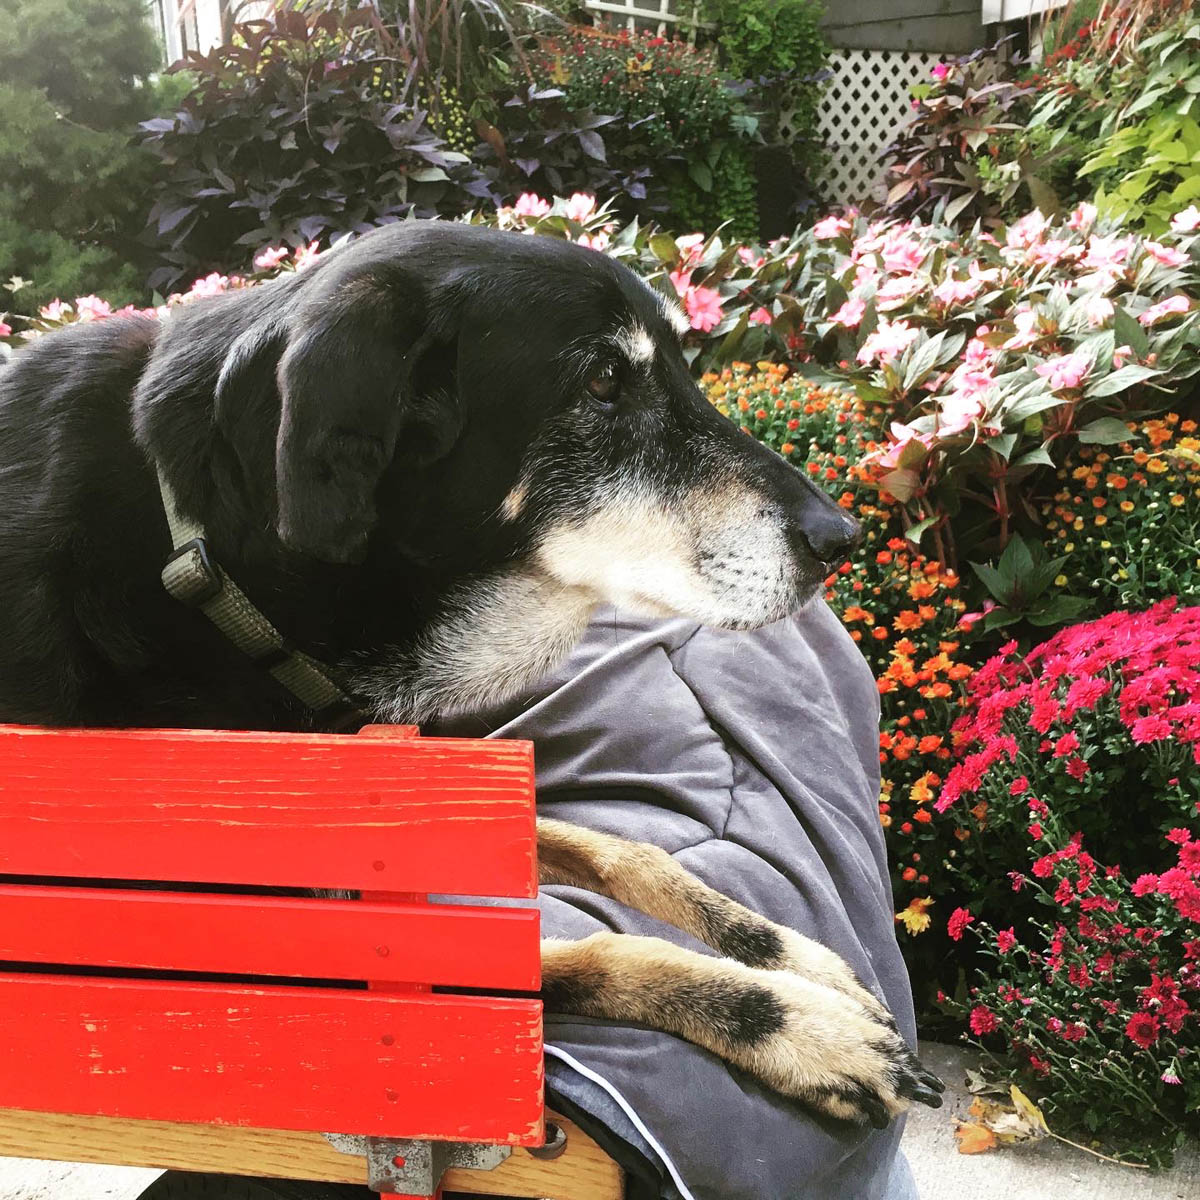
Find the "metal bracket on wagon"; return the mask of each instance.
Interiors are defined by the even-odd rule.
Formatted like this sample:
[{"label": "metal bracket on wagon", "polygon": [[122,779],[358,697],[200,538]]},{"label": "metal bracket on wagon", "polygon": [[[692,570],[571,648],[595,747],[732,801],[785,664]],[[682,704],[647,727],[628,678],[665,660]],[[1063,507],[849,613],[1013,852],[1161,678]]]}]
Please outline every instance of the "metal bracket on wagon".
[{"label": "metal bracket on wagon", "polygon": [[487,1171],[499,1166],[511,1155],[511,1147],[502,1145],[382,1138],[368,1136],[325,1133],[324,1137],[338,1152],[366,1157],[368,1169],[368,1186],[376,1192],[418,1197],[433,1197],[437,1195],[443,1175],[450,1167]]}]

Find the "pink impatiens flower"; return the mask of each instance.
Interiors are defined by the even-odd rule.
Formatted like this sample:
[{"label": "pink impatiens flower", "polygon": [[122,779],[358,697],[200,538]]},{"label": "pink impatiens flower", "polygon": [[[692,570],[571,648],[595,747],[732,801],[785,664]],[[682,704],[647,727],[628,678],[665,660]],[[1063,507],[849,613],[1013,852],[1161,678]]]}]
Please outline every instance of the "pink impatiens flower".
[{"label": "pink impatiens flower", "polygon": [[108,302],[94,295],[76,297],[75,308],[80,320],[86,322],[104,318],[112,314],[111,307]]},{"label": "pink impatiens flower", "polygon": [[1112,363],[1114,371],[1120,369],[1130,358],[1134,357],[1131,346],[1123,345],[1114,349]]},{"label": "pink impatiens flower", "polygon": [[201,298],[214,296],[226,292],[228,285],[228,277],[224,276],[217,272],[214,272],[194,282],[189,294],[194,297]]},{"label": "pink impatiens flower", "polygon": [[39,309],[39,316],[48,321],[61,321],[74,310],[71,305],[58,299],[56,299]]},{"label": "pink impatiens flower", "polygon": [[1173,295],[1152,306],[1140,315],[1138,319],[1141,324],[1149,326],[1171,316],[1186,314],[1190,309],[1190,302],[1187,296],[1181,295]]},{"label": "pink impatiens flower", "polygon": [[769,325],[773,322],[773,314],[763,305],[749,313],[748,319],[750,324]]},{"label": "pink impatiens flower", "polygon": [[947,279],[936,287],[933,291],[934,299],[947,306],[968,301],[974,298],[982,288],[982,280],[978,277],[966,280]]},{"label": "pink impatiens flower", "polygon": [[670,272],[668,276],[677,293],[680,297],[684,297],[690,287],[691,271],[682,268],[678,268]]},{"label": "pink impatiens flower", "polygon": [[851,226],[849,221],[835,215],[830,215],[816,223],[813,228],[813,236],[819,240],[826,240],[836,238],[849,230]]},{"label": "pink impatiens flower", "polygon": [[688,287],[684,299],[684,304],[692,328],[704,332],[709,332],[719,324],[723,316],[719,293],[713,289],[700,286]]},{"label": "pink impatiens flower", "polygon": [[610,235],[606,230],[602,229],[593,234],[582,234],[577,240],[578,244],[597,251],[604,251],[607,247],[610,241]]},{"label": "pink impatiens flower", "polygon": [[901,235],[889,237],[882,248],[882,255],[885,269],[892,272],[903,273],[911,273],[920,269],[925,257],[925,250],[917,240]]},{"label": "pink impatiens flower", "polygon": [[1123,238],[1094,236],[1089,239],[1087,253],[1081,261],[1081,266],[1085,269],[1115,273],[1117,268],[1123,269],[1134,248],[1135,238],[1130,235]]},{"label": "pink impatiens flower", "polygon": [[594,212],[596,208],[596,201],[594,196],[586,193],[578,192],[572,195],[566,203],[565,214],[568,219],[581,223],[587,220]]},{"label": "pink impatiens flower", "polygon": [[294,264],[297,270],[303,270],[312,264],[320,255],[319,239],[307,245],[296,250],[293,256]]},{"label": "pink impatiens flower", "polygon": [[273,247],[266,248],[253,258],[253,266],[259,270],[269,270],[278,266],[283,260],[287,258],[290,252],[287,246]]},{"label": "pink impatiens flower", "polygon": [[1085,303],[1083,311],[1090,327],[1095,328],[1103,327],[1114,315],[1115,309],[1112,301],[1102,294],[1092,294]]},{"label": "pink impatiens flower", "polygon": [[893,468],[898,466],[901,455],[907,446],[915,442],[927,449],[932,445],[934,439],[932,434],[922,434],[908,425],[893,421],[890,431],[896,440],[881,451],[874,452],[870,457],[882,467]]},{"label": "pink impatiens flower", "polygon": [[681,255],[683,267],[691,267],[699,263],[702,256],[702,249],[707,239],[704,233],[694,233],[676,238],[676,245]]},{"label": "pink impatiens flower", "polygon": [[1186,265],[1190,260],[1188,255],[1177,249],[1151,240],[1146,240],[1143,245],[1148,254],[1161,264],[1172,267]]},{"label": "pink impatiens flower", "polygon": [[1038,314],[1034,310],[1026,308],[1014,313],[1013,318],[1015,333],[1002,344],[1002,348],[1006,350],[1016,350],[1029,348],[1035,344],[1040,335]]},{"label": "pink impatiens flower", "polygon": [[1092,364],[1089,356],[1081,353],[1073,353],[1055,358],[1035,367],[1035,372],[1048,380],[1051,390],[1056,391],[1077,388],[1090,370]]},{"label": "pink impatiens flower", "polygon": [[949,436],[966,430],[973,422],[982,418],[985,410],[982,402],[974,396],[965,393],[955,392],[940,399],[938,416],[939,420],[938,431],[939,436]]},{"label": "pink impatiens flower", "polygon": [[5,321],[0,321],[0,338],[6,338],[12,336],[12,328]]},{"label": "pink impatiens flower", "polygon": [[512,209],[516,215],[527,218],[540,218],[546,216],[551,210],[551,204],[535,193],[528,192],[520,194]]},{"label": "pink impatiens flower", "polygon": [[1006,232],[1006,244],[1011,248],[1027,249],[1039,240],[1048,223],[1047,218],[1038,210],[1034,210],[1018,220]]},{"label": "pink impatiens flower", "polygon": [[940,81],[944,80],[949,74],[951,69],[949,65],[943,62],[939,62],[933,68],[931,74],[934,79]]},{"label": "pink impatiens flower", "polygon": [[888,322],[882,320],[878,327],[867,337],[856,356],[858,363],[866,364],[877,361],[881,364],[890,363],[904,352],[919,335],[920,330],[905,321]]},{"label": "pink impatiens flower", "polygon": [[830,318],[831,322],[849,328],[856,328],[860,323],[865,312],[866,305],[862,299],[852,297],[845,301]]},{"label": "pink impatiens flower", "polygon": [[926,281],[919,276],[912,275],[893,278],[887,281],[876,293],[877,308],[882,311],[888,311],[902,306],[926,288]]},{"label": "pink impatiens flower", "polygon": [[1200,226],[1200,208],[1193,204],[1173,216],[1171,222],[1171,230],[1178,234],[1192,233]]},{"label": "pink impatiens flower", "polygon": [[1082,202],[1071,213],[1067,223],[1070,229],[1080,232],[1085,232],[1090,229],[1097,219],[1098,211],[1097,206],[1089,202]]}]

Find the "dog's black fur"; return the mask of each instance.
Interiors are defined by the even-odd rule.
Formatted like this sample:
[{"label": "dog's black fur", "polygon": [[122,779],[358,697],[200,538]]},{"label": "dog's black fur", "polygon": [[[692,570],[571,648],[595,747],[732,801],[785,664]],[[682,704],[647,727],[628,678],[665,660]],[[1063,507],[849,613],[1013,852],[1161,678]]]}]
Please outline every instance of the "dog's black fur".
[{"label": "dog's black fur", "polygon": [[[214,558],[294,644],[325,663],[383,720],[404,721],[501,700],[531,681],[568,651],[597,601],[612,600],[728,626],[763,625],[805,602],[857,538],[856,525],[789,466],[716,414],[690,378],[677,340],[682,315],[624,267],[590,250],[551,240],[439,223],[411,223],[375,232],[274,283],[178,309],[168,321],[112,319],[45,337],[0,371],[0,720],[18,723],[304,729],[313,717],[206,620],[167,596],[159,577],[171,546],[155,465],[169,482],[184,515],[203,524]],[[713,894],[660,851],[551,822],[538,822],[543,878],[591,885],[691,931],[731,958],[712,958],[647,938],[543,944],[546,995],[586,1015],[646,1022],[696,1042],[829,1116],[885,1122],[916,1099],[935,1104],[937,1084],[912,1056],[887,1012],[836,955]]]},{"label": "dog's black fur", "polygon": [[[171,546],[151,458],[160,464],[186,514],[203,522],[215,558],[294,644],[339,670],[350,688],[368,679],[376,710],[395,720],[413,716],[411,679],[389,692],[388,676],[421,672],[410,652],[464,581],[481,580],[466,608],[532,555],[545,530],[582,521],[626,489],[684,504],[732,481],[757,507],[757,517],[782,525],[792,557],[789,594],[795,604],[811,593],[827,559],[840,558],[853,542],[853,524],[796,472],[717,415],[689,377],[667,310],[641,281],[606,256],[554,240],[438,223],[411,223],[375,232],[274,283],[176,309],[169,321],[110,319],[45,336],[0,373],[0,720],[54,724],[303,728],[310,718],[277,683],[235,651],[200,614],[185,611],[164,593],[158,574]],[[649,334],[654,362],[642,365],[615,350],[612,340],[633,325]],[[717,563],[731,624],[762,622],[737,612],[740,565]],[[592,396],[587,382],[616,372],[616,397]],[[523,478],[520,512],[503,514],[503,503]],[[521,682],[509,663],[507,691]]]}]

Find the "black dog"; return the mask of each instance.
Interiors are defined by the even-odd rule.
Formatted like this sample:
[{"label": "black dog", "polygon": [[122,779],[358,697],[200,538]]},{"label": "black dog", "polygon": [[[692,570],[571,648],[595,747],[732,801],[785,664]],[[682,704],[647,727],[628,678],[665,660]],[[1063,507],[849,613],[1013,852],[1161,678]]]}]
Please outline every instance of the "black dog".
[{"label": "black dog", "polygon": [[[682,313],[609,257],[555,240],[434,222],[394,225],[327,254],[302,274],[176,310],[168,321],[110,319],[43,338],[0,374],[0,720],[40,724],[312,728],[314,716],[198,613],[180,607],[158,580],[171,548],[156,467],[187,517],[203,525],[213,558],[288,638],[382,721],[406,722],[501,701],[537,678],[566,653],[601,600],[734,628],[764,625],[803,605],[856,543],[856,525],[792,468],[716,414],[690,378],[679,347]],[[673,920],[728,956],[720,961],[647,939],[601,937],[545,946],[547,1001],[576,1012],[646,1021],[705,1045],[780,1089],[837,1116],[885,1121],[912,1098],[937,1099],[887,1013],[835,955],[732,904],[649,848],[546,821],[540,839],[544,879],[573,880]]]}]

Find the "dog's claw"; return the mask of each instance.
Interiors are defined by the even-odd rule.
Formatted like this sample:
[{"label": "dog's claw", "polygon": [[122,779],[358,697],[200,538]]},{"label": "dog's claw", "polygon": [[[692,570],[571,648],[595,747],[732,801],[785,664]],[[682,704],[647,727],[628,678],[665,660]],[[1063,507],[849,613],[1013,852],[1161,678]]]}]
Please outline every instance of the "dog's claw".
[{"label": "dog's claw", "polygon": [[937,1092],[923,1085],[917,1085],[909,1094],[912,1099],[931,1108],[940,1108],[943,1103],[942,1096]]},{"label": "dog's claw", "polygon": [[931,1089],[939,1095],[944,1092],[946,1086],[942,1080],[931,1072],[918,1063],[916,1075],[920,1083]]}]

